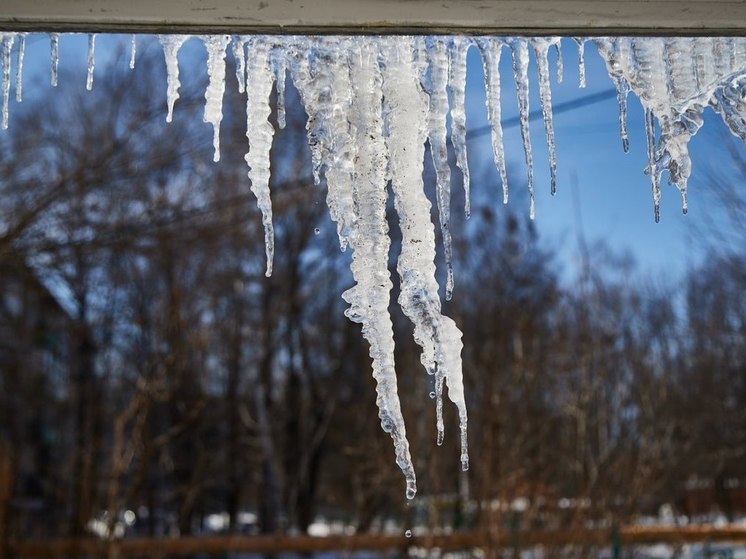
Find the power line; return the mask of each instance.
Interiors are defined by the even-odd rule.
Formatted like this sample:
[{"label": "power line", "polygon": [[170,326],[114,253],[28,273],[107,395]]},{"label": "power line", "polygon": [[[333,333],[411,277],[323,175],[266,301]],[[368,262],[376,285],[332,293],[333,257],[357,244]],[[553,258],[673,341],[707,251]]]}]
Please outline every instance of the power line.
[{"label": "power line", "polygon": [[[553,115],[559,114],[573,110],[577,108],[601,102],[616,96],[616,90],[612,88],[606,90],[573,100],[558,104],[552,108]],[[468,141],[490,133],[492,128],[487,125],[466,132],[466,140]],[[502,128],[509,128],[520,124],[520,116],[515,116],[502,122]],[[529,113],[529,120],[532,121],[542,117],[542,113],[541,109],[537,109]]]}]

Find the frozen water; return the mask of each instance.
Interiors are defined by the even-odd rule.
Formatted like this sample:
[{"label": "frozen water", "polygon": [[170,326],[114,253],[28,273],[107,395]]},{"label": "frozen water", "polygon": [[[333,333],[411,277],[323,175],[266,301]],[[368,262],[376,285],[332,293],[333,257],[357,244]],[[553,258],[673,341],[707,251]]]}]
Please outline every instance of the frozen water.
[{"label": "frozen water", "polygon": [[[409,499],[416,494],[416,478],[397,390],[393,330],[388,308],[392,285],[387,262],[391,244],[386,217],[389,183],[403,239],[396,265],[401,288],[398,304],[413,324],[423,366],[433,376],[436,413],[436,443],[442,443],[444,435],[444,388],[459,415],[462,468],[468,469],[467,420],[461,363],[462,335],[454,321],[443,314],[436,275],[435,229],[423,177],[424,154],[428,143],[435,171],[435,192],[446,266],[445,298],[451,298],[453,283],[450,220],[451,171],[447,140],[448,118],[455,161],[461,172],[468,218],[470,181],[467,153],[465,103],[467,49],[477,45],[484,65],[487,115],[491,130],[493,156],[502,184],[504,202],[509,196],[502,123],[500,60],[504,47],[510,50],[530,199],[530,217],[534,217],[534,177],[529,122],[529,58],[532,50],[538,75],[538,90],[549,157],[551,193],[556,189],[556,151],[552,115],[550,49],[557,49],[556,81],[561,82],[563,72],[559,38],[443,37],[361,37],[241,36],[201,36],[208,55],[204,120],[213,126],[214,161],[219,159],[226,51],[230,47],[235,61],[237,89],[247,97],[248,178],[262,215],[268,275],[272,272],[274,248],[269,156],[275,130],[270,119],[272,87],[276,94],[276,127],[285,127],[285,80],[290,78],[309,117],[306,125],[316,185],[326,182],[329,213],[336,226],[341,250],[351,247],[354,285],[342,295],[350,305],[345,314],[360,325],[369,344],[381,427],[392,436],[397,464],[404,473]],[[626,116],[629,91],[639,99],[645,111],[645,132],[655,220],[659,220],[662,172],[679,188],[686,211],[686,189],[691,167],[687,143],[703,124],[702,113],[710,105],[734,134],[746,141],[746,38],[577,38],[580,87],[585,87],[585,44],[595,44],[618,94],[620,134],[624,151],[629,149]],[[17,43],[16,100],[22,100],[22,74],[25,39],[24,33],[1,33],[0,40],[2,127],[8,124],[12,52]],[[171,121],[180,86],[178,52],[188,35],[161,35],[167,73],[167,122]],[[60,36],[51,32],[51,83],[56,86]],[[95,34],[89,34],[87,89],[93,86]],[[135,67],[136,37],[131,37],[130,68]]]}]

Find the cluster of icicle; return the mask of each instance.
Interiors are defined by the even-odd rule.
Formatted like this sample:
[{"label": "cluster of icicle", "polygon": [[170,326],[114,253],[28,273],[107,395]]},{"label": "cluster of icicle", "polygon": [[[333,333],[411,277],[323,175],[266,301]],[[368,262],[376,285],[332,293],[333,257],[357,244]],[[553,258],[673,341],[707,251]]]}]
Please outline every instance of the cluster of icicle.
[{"label": "cluster of icicle", "polygon": [[[369,343],[381,426],[394,440],[396,459],[406,478],[407,498],[415,497],[416,480],[397,391],[392,324],[388,308],[392,284],[387,264],[390,244],[386,219],[387,184],[391,184],[403,240],[397,265],[401,286],[399,304],[414,325],[414,337],[422,349],[421,362],[435,383],[437,443],[443,443],[443,385],[459,414],[462,468],[468,469],[466,410],[461,366],[462,335],[453,320],[442,314],[435,265],[435,234],[423,182],[424,145],[429,144],[436,175],[436,197],[447,271],[445,297],[450,300],[453,289],[449,216],[451,171],[448,161],[448,122],[450,114],[450,139],[463,180],[467,217],[469,213],[469,176],[464,105],[467,51],[473,46],[481,53],[484,68],[487,110],[495,162],[502,182],[504,203],[508,198],[508,181],[502,134],[500,57],[504,49],[511,55],[530,198],[530,216],[534,217],[534,184],[529,122],[529,55],[534,53],[549,160],[552,194],[556,187],[556,164],[550,83],[549,50],[557,48],[557,82],[562,78],[560,38],[437,37],[354,37],[240,36],[200,36],[207,50],[208,81],[204,118],[214,129],[214,160],[219,161],[219,136],[225,80],[225,57],[230,48],[235,59],[237,87],[247,98],[248,175],[263,218],[268,276],[271,272],[274,251],[269,154],[275,128],[271,123],[270,92],[277,91],[276,122],[281,129],[285,126],[285,79],[289,75],[309,116],[307,127],[316,184],[326,178],[328,206],[343,250],[350,246],[355,285],[342,295],[350,305],[345,315],[360,324]],[[702,110],[710,104],[736,134],[746,141],[746,38],[713,39],[593,38],[617,88],[623,144],[627,150],[626,99],[629,91],[636,93],[644,106],[656,220],[660,195],[659,181],[664,168],[684,195],[691,166],[686,143],[702,124]],[[11,56],[17,39],[16,96],[21,101],[25,33],[0,33],[2,56],[3,128],[7,127]],[[167,71],[167,121],[171,121],[180,86],[177,55],[188,35],[160,35]],[[51,34],[51,82],[56,86],[59,34]],[[89,35],[87,89],[93,86],[95,34]],[[585,87],[584,39],[575,39],[579,49],[580,87]],[[136,41],[133,35],[130,67],[134,69]],[[661,134],[656,145],[654,123],[657,118]]]}]

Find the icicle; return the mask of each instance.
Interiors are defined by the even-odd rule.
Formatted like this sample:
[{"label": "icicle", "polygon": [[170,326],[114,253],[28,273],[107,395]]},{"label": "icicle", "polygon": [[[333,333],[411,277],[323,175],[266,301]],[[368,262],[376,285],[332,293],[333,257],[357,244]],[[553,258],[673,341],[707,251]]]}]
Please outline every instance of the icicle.
[{"label": "icicle", "polygon": [[623,149],[626,154],[629,150],[629,144],[627,128],[627,98],[629,90],[629,86],[624,74],[621,61],[622,55],[619,48],[619,39],[615,38],[602,38],[595,41],[600,54],[606,63],[607,71],[615,86],[617,94],[617,99],[619,107],[619,126]]},{"label": "icicle", "polygon": [[578,51],[578,62],[579,84],[579,88],[586,88],[586,80],[585,57],[584,53],[585,49],[585,38],[575,37],[573,39],[577,45]]},{"label": "icicle", "polygon": [[563,80],[563,62],[561,46],[561,41],[559,37],[552,39],[552,43],[556,51],[557,56],[556,69],[556,73],[557,83],[561,84]]},{"label": "icicle", "polygon": [[482,57],[485,78],[486,100],[488,119],[490,124],[493,155],[501,179],[503,194],[503,203],[507,203],[509,194],[508,180],[503,141],[503,133],[501,121],[501,84],[499,67],[503,43],[501,39],[481,38],[476,41]]},{"label": "icicle", "polygon": [[159,35],[159,40],[163,50],[166,64],[167,74],[167,101],[168,109],[166,119],[168,123],[172,122],[174,106],[176,101],[179,97],[178,91],[180,86],[179,77],[178,54],[179,50],[183,44],[191,36],[187,35]]},{"label": "icicle", "polygon": [[361,323],[363,334],[369,343],[377,395],[376,402],[382,427],[393,439],[396,461],[404,474],[406,482],[406,496],[411,499],[416,495],[416,477],[411,457],[397,389],[397,379],[394,364],[394,347],[393,328],[388,309],[392,284],[388,268],[388,254],[390,246],[386,216],[387,187],[386,164],[388,156],[383,135],[383,123],[381,115],[382,95],[382,78],[377,58],[378,54],[377,45],[370,39],[352,46],[350,58],[351,85],[354,99],[350,112],[350,122],[354,124],[354,140],[357,156],[354,173],[349,185],[353,191],[356,228],[350,238],[352,253],[351,269],[356,285],[344,293],[343,297],[351,306],[344,312],[351,320]]},{"label": "icicle", "polygon": [[95,62],[94,58],[95,54],[95,44],[96,34],[92,33],[88,33],[88,44],[87,67],[87,71],[86,90],[92,90],[94,73]]},{"label": "icicle", "polygon": [[16,83],[16,102],[22,102],[23,96],[23,78],[23,67],[25,52],[26,39],[27,33],[19,33],[19,44],[17,56]]},{"label": "icicle", "polygon": [[440,224],[443,241],[447,277],[445,295],[446,300],[451,300],[454,284],[452,260],[452,248],[450,228],[450,183],[451,177],[447,147],[447,118],[449,109],[447,87],[449,70],[448,65],[449,59],[446,45],[443,39],[437,38],[428,40],[427,45],[431,85],[429,101],[428,137],[432,159],[436,174],[436,197]]},{"label": "icicle", "polygon": [[529,92],[528,71],[529,57],[527,39],[516,39],[511,43],[514,75],[517,91],[521,134],[527,167],[527,176],[530,201],[530,220],[535,218],[535,202],[533,176],[533,163],[529,129]]},{"label": "icicle", "polygon": [[660,189],[660,176],[656,168],[655,159],[654,117],[651,109],[645,109],[645,129],[648,157],[648,167],[646,172],[650,174],[651,178],[652,190],[654,206],[654,217],[656,224],[660,219],[660,200],[661,196]]},{"label": "icicle", "polygon": [[59,53],[59,33],[50,33],[50,52],[51,50],[50,59],[51,63],[50,70],[50,77],[51,85],[55,88],[58,84],[58,75]]},{"label": "icicle", "polygon": [[341,251],[346,249],[350,232],[354,225],[352,189],[340,186],[352,181],[355,153],[349,132],[348,110],[351,104],[352,85],[350,81],[348,51],[349,39],[322,38],[315,44],[304,39],[294,49],[294,61],[290,69],[293,81],[300,94],[303,105],[310,116],[306,125],[311,153],[315,185],[321,184],[322,163],[326,169],[327,183],[327,201],[332,219],[337,223],[337,230]]},{"label": "icicle", "polygon": [[129,67],[130,70],[134,70],[136,61],[136,50],[137,46],[136,35],[132,33],[131,40],[130,56]]},{"label": "icicle", "polygon": [[285,84],[287,67],[287,63],[284,51],[278,48],[273,50],[273,70],[275,75],[275,79],[277,99],[277,121],[279,129],[284,129],[286,125],[285,92]]},{"label": "icicle", "polygon": [[222,107],[225,88],[225,66],[226,48],[230,41],[230,35],[211,35],[201,37],[208,53],[207,66],[209,80],[205,95],[204,122],[212,124],[213,130],[213,144],[214,150],[213,161],[217,163],[220,159],[220,126],[222,119]]},{"label": "icicle", "polygon": [[[461,333],[451,319],[442,315],[435,273],[435,237],[430,215],[430,204],[424,192],[422,175],[424,143],[427,135],[428,100],[419,83],[419,72],[413,56],[415,46],[411,37],[390,37],[383,42],[384,73],[383,77],[384,111],[392,184],[402,237],[402,245],[397,264],[401,288],[399,303],[404,313],[413,322],[415,340],[422,348],[421,361],[429,373],[435,375],[436,407],[442,395],[437,392],[446,382],[449,397],[457,406],[463,434],[467,423],[461,367]],[[462,466],[468,469],[468,461],[465,436],[462,440]],[[442,424],[438,424],[437,439],[442,440]]]},{"label": "icicle", "polygon": [[549,75],[549,67],[548,54],[550,41],[545,39],[536,38],[533,42],[534,50],[536,58],[539,81],[540,99],[549,157],[551,188],[551,194],[556,195],[556,162],[555,139],[553,124],[552,112],[551,89]]},{"label": "icicle", "polygon": [[238,93],[244,93],[246,84],[245,79],[245,64],[246,60],[245,41],[240,37],[233,37],[232,48],[235,65],[235,70],[238,86]]},{"label": "icicle", "polygon": [[272,210],[269,185],[270,173],[270,151],[274,130],[268,119],[271,112],[269,99],[273,78],[269,57],[269,47],[263,38],[257,37],[250,40],[251,55],[247,61],[247,83],[252,85],[246,88],[247,96],[246,114],[247,118],[247,130],[246,135],[250,146],[245,158],[249,168],[248,176],[251,182],[251,190],[255,194],[262,217],[265,234],[265,249],[267,261],[266,277],[271,277],[274,251],[274,233],[272,219]]},{"label": "icicle", "polygon": [[0,35],[0,47],[2,50],[2,119],[1,123],[2,129],[8,129],[9,111],[10,75],[11,73],[11,55],[13,46],[15,39],[15,33],[5,33]]},{"label": "icicle", "polygon": [[451,139],[456,157],[456,163],[462,173],[465,202],[464,210],[466,218],[470,218],[470,177],[467,158],[466,127],[465,98],[467,53],[472,41],[463,37],[457,36],[452,39],[453,43],[449,53],[450,58],[449,63],[450,72],[449,79],[449,86],[451,93],[452,104],[451,113]]}]

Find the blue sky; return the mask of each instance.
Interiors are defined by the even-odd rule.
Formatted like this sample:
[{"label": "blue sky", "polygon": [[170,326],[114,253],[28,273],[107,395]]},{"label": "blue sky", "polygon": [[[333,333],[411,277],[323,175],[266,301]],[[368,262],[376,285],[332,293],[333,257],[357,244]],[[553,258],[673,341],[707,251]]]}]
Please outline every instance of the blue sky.
[{"label": "blue sky", "polygon": [[[654,223],[649,178],[642,172],[647,163],[642,110],[637,99],[630,95],[628,125],[630,137],[630,152],[623,153],[618,127],[618,106],[614,98],[556,115],[554,121],[556,140],[558,177],[556,197],[550,196],[547,151],[542,121],[538,119],[531,124],[536,190],[536,226],[542,239],[556,251],[571,279],[577,260],[577,236],[581,231],[589,244],[603,239],[614,251],[632,256],[643,275],[656,277],[668,282],[674,281],[701,259],[704,245],[696,240],[697,232],[703,228],[708,212],[714,211],[705,193],[707,182],[705,163],[718,160],[724,127],[718,117],[708,109],[705,125],[691,143],[694,168],[690,182],[689,215],[682,215],[680,195],[675,187],[664,184],[661,223]],[[586,48],[587,88],[578,88],[577,48],[570,39],[563,40],[564,80],[560,85],[556,82],[554,50],[550,54],[553,103],[557,104],[612,88],[602,61],[590,43]],[[32,89],[49,87],[49,41],[44,35],[31,35],[27,44],[24,82],[26,95],[33,95]],[[486,125],[481,61],[476,49],[470,49],[467,91],[467,126],[471,131]],[[495,206],[502,206],[500,188],[492,157],[489,133],[469,142],[470,167],[474,180],[486,171],[487,186],[494,185]],[[87,40],[85,35],[64,35],[60,43],[60,71],[85,69]],[[502,112],[504,121],[518,115],[509,52],[505,50],[502,57]],[[515,126],[505,130],[506,159],[515,176],[525,176],[525,166],[519,128]],[[109,64],[118,45],[129,46],[129,36],[98,36],[95,62],[99,68]],[[529,75],[531,79],[531,109],[540,108],[535,67],[532,60]],[[521,185],[513,183],[512,205],[527,213],[526,197],[514,193]],[[200,49],[199,43],[191,40],[185,48]],[[229,75],[228,87],[236,87],[233,78]]]}]

